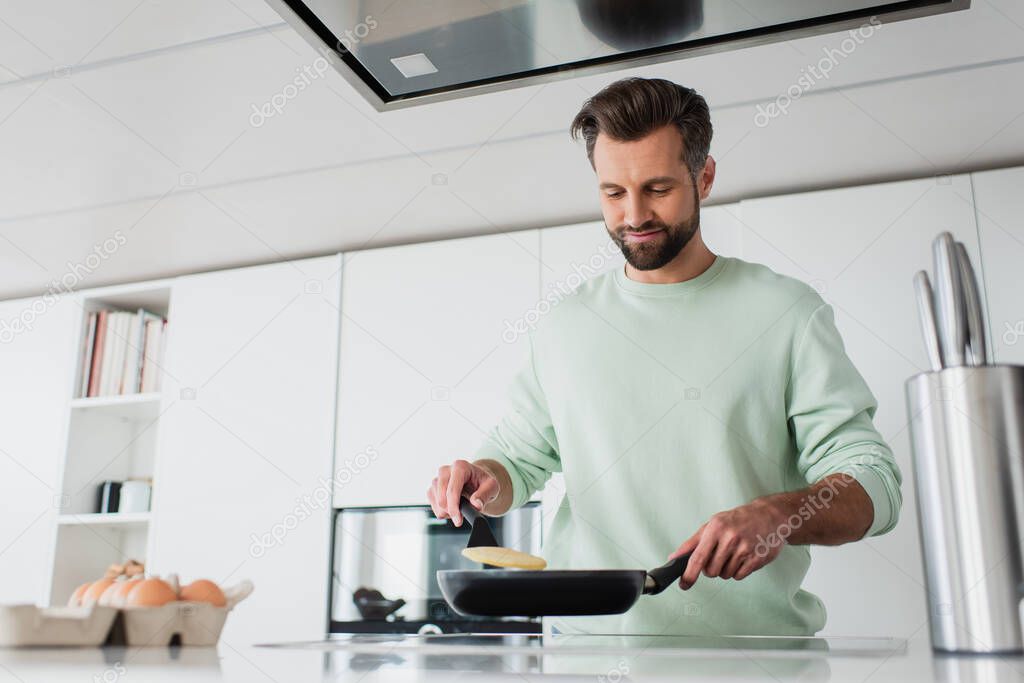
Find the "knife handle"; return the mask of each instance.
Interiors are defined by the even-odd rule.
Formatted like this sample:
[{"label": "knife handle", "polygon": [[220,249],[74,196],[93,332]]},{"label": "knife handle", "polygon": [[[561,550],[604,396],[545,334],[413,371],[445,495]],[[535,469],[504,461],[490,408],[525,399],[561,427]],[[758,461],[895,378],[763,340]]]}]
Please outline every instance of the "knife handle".
[{"label": "knife handle", "polygon": [[922,270],[917,272],[914,278],[914,283],[918,306],[919,320],[926,350],[932,371],[939,371],[943,369],[942,354],[939,339],[940,335],[937,328],[934,296],[929,277],[927,272]]},{"label": "knife handle", "polygon": [[935,292],[938,304],[936,313],[939,325],[941,349],[944,367],[957,367],[966,365],[967,322],[963,292],[955,244],[952,234],[947,231],[939,234],[933,242],[933,255],[936,275]]},{"label": "knife handle", "polygon": [[663,591],[682,576],[685,571],[692,553],[688,553],[678,557],[659,567],[648,571],[647,576],[653,585],[648,584],[643,591],[644,594],[655,595]]},{"label": "knife handle", "polygon": [[966,307],[967,328],[968,334],[967,345],[970,352],[969,357],[970,365],[978,366],[987,364],[987,343],[978,282],[964,243],[956,242],[956,253]]}]

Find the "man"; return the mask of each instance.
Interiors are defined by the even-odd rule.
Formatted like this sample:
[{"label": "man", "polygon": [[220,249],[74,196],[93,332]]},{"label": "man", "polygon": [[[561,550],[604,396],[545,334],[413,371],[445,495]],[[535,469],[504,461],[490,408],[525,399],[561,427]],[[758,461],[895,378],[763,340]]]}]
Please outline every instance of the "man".
[{"label": "man", "polygon": [[901,504],[901,475],[890,451],[872,424],[877,402],[845,352],[829,306],[809,286],[759,265],[711,253],[700,235],[699,208],[715,181],[715,161],[708,154],[713,131],[707,104],[698,93],[668,81],[633,78],[615,82],[588,100],[571,125],[573,138],[582,136],[597,179],[605,226],[627,260],[624,269],[592,279],[550,313],[530,338],[530,361],[511,387],[511,410],[491,432],[472,463],[461,459],[440,469],[427,494],[435,515],[462,524],[458,501],[464,496],[486,515],[500,515],[528,500],[556,472],[564,472],[566,492],[544,547],[553,568],[651,568],[681,554],[693,552],[677,590],[641,600],[625,615],[556,619],[553,624],[562,631],[698,634],[814,634],[826,624],[821,600],[799,587],[810,563],[808,544],[836,545],[887,532],[896,525]]}]

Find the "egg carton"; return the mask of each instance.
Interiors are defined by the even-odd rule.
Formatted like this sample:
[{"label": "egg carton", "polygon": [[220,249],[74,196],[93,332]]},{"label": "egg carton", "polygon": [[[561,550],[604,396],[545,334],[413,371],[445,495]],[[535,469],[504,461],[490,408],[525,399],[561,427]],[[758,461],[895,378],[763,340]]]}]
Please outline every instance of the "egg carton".
[{"label": "egg carton", "polygon": [[252,592],[253,584],[247,580],[224,590],[227,606],[218,607],[202,602],[174,601],[158,607],[132,607],[119,609],[100,605],[65,607],[40,607],[33,605],[0,605],[0,647],[94,647],[102,645],[167,646],[173,642],[188,646],[211,646],[217,643],[229,612]]},{"label": "egg carton", "polygon": [[95,605],[87,607],[40,607],[29,604],[0,606],[0,647],[99,646],[105,642],[118,613],[116,608]]},{"label": "egg carton", "polygon": [[212,646],[217,643],[229,612],[253,591],[253,583],[247,580],[224,590],[227,605],[220,608],[205,602],[174,601],[158,607],[126,607],[121,609],[113,624],[106,644],[137,647],[156,646],[166,646],[173,643],[185,646]]}]

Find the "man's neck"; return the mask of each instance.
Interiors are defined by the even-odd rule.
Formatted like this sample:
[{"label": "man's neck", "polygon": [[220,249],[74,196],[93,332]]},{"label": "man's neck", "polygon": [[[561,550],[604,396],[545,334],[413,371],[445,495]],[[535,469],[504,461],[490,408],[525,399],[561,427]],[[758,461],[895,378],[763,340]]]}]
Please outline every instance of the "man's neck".
[{"label": "man's neck", "polygon": [[707,270],[715,260],[715,254],[711,252],[703,241],[699,230],[674,259],[664,266],[655,270],[641,271],[627,263],[625,273],[628,279],[647,284],[668,284],[686,281],[698,276]]}]

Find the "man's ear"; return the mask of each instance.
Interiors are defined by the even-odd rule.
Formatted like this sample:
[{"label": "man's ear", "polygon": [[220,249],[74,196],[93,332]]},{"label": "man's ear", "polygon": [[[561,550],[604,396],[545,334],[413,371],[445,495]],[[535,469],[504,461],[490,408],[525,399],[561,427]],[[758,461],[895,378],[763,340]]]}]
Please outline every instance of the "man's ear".
[{"label": "man's ear", "polygon": [[714,182],[716,170],[716,163],[712,156],[708,155],[702,172],[697,179],[700,201],[704,201],[709,196]]}]

